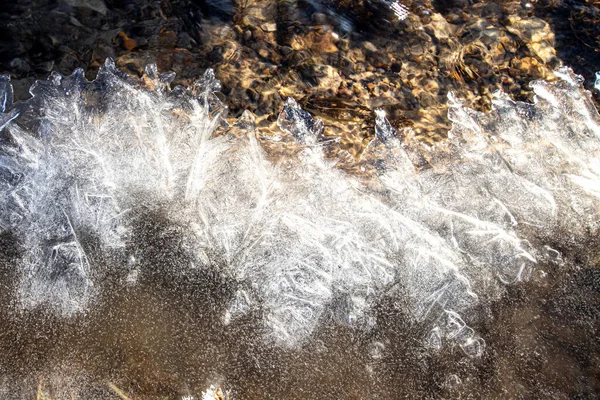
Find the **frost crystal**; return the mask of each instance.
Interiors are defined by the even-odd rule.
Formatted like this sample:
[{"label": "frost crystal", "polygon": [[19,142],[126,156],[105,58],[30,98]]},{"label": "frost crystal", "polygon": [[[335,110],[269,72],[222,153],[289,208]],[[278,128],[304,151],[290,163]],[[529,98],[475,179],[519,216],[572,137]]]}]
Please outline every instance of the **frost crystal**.
[{"label": "frost crystal", "polygon": [[277,123],[280,129],[290,134],[301,143],[311,144],[316,143],[317,140],[322,133],[324,128],[321,120],[317,118],[313,118],[309,113],[301,109],[300,107],[292,97],[288,98],[282,111],[279,116]]},{"label": "frost crystal", "polygon": [[13,101],[13,89],[10,83],[10,77],[5,75],[0,75],[0,112],[5,113],[12,107]]},{"label": "frost crystal", "polygon": [[7,124],[18,116],[18,112],[15,110],[11,110],[13,105],[13,89],[10,83],[10,77],[5,75],[0,75],[0,130],[2,130]]},{"label": "frost crystal", "polygon": [[397,130],[390,124],[386,117],[386,112],[382,109],[375,109],[376,119],[375,132],[377,139],[385,143],[389,139],[397,136],[398,134]]},{"label": "frost crystal", "polygon": [[[558,83],[535,82],[536,104],[515,103],[499,92],[491,113],[482,115],[450,96],[451,139],[434,150],[404,144],[381,110],[376,111],[376,136],[363,155],[363,166],[376,166],[367,183],[336,169],[320,145],[324,125],[289,98],[278,119],[278,126],[297,141],[297,156],[275,164],[259,142],[252,115],[245,113],[231,128],[222,121],[227,110],[214,93],[220,86],[210,69],[191,89],[170,88],[173,74],[159,74],[153,65],[139,81],[126,77],[108,60],[94,81],[88,82],[79,69],[67,78],[57,74],[31,88],[33,99],[12,105],[12,89],[7,77],[0,78],[0,140],[0,229],[14,233],[22,249],[19,261],[21,303],[26,307],[46,306],[66,316],[92,307],[108,276],[125,287],[140,283],[150,274],[216,274],[236,282],[221,320],[226,325],[249,313],[261,316],[267,338],[280,345],[294,347],[308,340],[323,319],[365,330],[376,324],[372,310],[384,292],[398,301],[415,323],[425,325],[427,346],[437,350],[445,343],[454,344],[470,357],[479,357],[485,349],[485,341],[468,324],[475,303],[498,296],[505,284],[527,279],[538,262],[551,254],[546,245],[560,237],[575,237],[597,232],[600,189],[600,118],[579,79],[568,69],[557,70]],[[417,170],[411,159],[426,159],[431,168]],[[386,346],[373,345],[372,358],[380,357]],[[212,135],[218,126],[227,127],[227,135]]]}]

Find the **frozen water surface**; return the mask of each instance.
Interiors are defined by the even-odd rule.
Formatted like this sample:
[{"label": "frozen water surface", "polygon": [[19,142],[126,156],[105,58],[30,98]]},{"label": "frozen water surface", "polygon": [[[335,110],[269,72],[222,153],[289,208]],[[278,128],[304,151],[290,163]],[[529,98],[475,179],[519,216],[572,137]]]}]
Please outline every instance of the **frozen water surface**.
[{"label": "frozen water surface", "polygon": [[[9,79],[0,77],[0,224],[3,247],[3,356],[0,360],[3,391],[25,398],[43,381],[55,397],[108,398],[125,390],[148,392],[145,398],[214,398],[219,385],[234,398],[304,398],[300,393],[345,393],[344,398],[415,396],[433,398],[468,393],[486,397],[507,393],[502,379],[511,377],[515,347],[535,361],[538,353],[551,358],[549,344],[531,339],[536,332],[520,324],[532,317],[537,325],[553,320],[534,307],[549,307],[545,297],[564,288],[563,280],[592,273],[597,244],[600,186],[600,118],[578,76],[565,68],[557,70],[558,82],[534,82],[535,104],[518,103],[497,92],[492,112],[483,114],[464,107],[460,100],[449,94],[450,116],[453,126],[448,139],[433,149],[416,142],[408,129],[399,131],[389,123],[383,110],[376,110],[375,137],[359,161],[367,176],[359,177],[343,172],[326,155],[323,123],[289,98],[277,121],[282,142],[262,135],[248,112],[229,127],[224,118],[227,110],[214,93],[220,87],[210,69],[192,88],[170,88],[173,74],[161,74],[151,65],[139,81],[125,76],[108,60],[94,81],[88,82],[79,69],[67,78],[57,74],[31,87],[32,100],[14,104]],[[572,393],[568,384],[549,384],[541,388],[526,382],[510,392],[516,396],[545,391],[550,397]],[[274,146],[294,145],[295,153],[277,160],[262,145],[267,140]]]}]

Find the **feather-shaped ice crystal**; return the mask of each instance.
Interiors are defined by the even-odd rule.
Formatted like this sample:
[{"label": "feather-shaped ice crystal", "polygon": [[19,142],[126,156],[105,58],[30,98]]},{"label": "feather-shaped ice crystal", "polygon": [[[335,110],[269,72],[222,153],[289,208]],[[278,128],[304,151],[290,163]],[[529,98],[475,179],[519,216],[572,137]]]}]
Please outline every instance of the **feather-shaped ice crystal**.
[{"label": "feather-shaped ice crystal", "polygon": [[[121,273],[123,285],[133,285],[156,268],[170,275],[210,269],[237,282],[222,320],[227,323],[246,313],[261,310],[267,337],[290,347],[309,339],[326,315],[338,323],[367,328],[373,324],[372,309],[383,293],[399,298],[416,323],[429,324],[428,342],[433,349],[450,340],[472,358],[481,355],[486,343],[467,324],[469,312],[479,299],[494,297],[505,284],[527,278],[542,256],[547,239],[597,230],[600,177],[598,114],[576,76],[566,69],[558,71],[559,83],[535,82],[536,104],[515,103],[498,93],[492,113],[484,114],[465,108],[458,99],[450,97],[451,138],[434,150],[419,149],[431,168],[416,170],[411,151],[381,110],[376,113],[376,137],[365,152],[362,163],[377,165],[370,185],[339,170],[317,143],[323,138],[323,124],[289,98],[279,116],[278,127],[298,143],[296,156],[279,164],[272,161],[258,139],[252,116],[246,112],[225,134],[215,135],[217,127],[229,128],[223,118],[226,108],[214,93],[220,86],[210,69],[191,89],[170,88],[173,74],[161,74],[151,65],[139,81],[123,75],[109,59],[93,82],[88,82],[79,69],[68,78],[57,74],[31,88],[32,99],[13,105],[9,78],[0,77],[0,228],[14,232],[23,250],[18,267],[21,273],[19,297],[25,307],[46,305],[66,315],[91,307],[106,277]],[[145,232],[153,226],[142,222],[150,216],[161,216],[169,232]]]}]

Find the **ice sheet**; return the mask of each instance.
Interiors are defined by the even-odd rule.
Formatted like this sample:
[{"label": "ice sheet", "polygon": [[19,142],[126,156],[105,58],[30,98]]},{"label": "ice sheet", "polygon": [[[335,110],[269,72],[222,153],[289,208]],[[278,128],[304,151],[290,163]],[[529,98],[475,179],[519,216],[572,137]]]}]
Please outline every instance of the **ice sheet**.
[{"label": "ice sheet", "polygon": [[[281,162],[272,161],[258,139],[252,116],[246,112],[229,131],[223,119],[226,108],[213,93],[220,86],[210,70],[192,88],[170,88],[173,74],[159,74],[153,65],[139,81],[124,76],[109,59],[93,82],[86,81],[80,69],[68,78],[54,73],[48,81],[35,83],[29,102],[12,104],[12,90],[7,78],[0,79],[0,138],[0,227],[15,233],[21,246],[19,299],[25,308],[46,307],[68,317],[95,306],[97,288],[110,274],[124,274],[123,284],[131,285],[150,272],[138,268],[158,268],[169,275],[209,269],[235,281],[238,286],[222,319],[227,322],[261,309],[266,339],[291,348],[306,342],[325,319],[367,330],[377,322],[371,309],[384,294],[396,296],[412,318],[431,332],[422,339],[435,349],[447,342],[457,345],[471,358],[482,355],[486,342],[464,322],[473,317],[473,305],[499,295],[504,285],[527,279],[547,252],[549,239],[597,233],[599,183],[599,116],[579,78],[566,68],[556,72],[560,82],[535,82],[536,104],[515,103],[502,93],[496,94],[493,111],[487,115],[466,108],[458,98],[448,97],[453,127],[448,140],[434,149],[411,143],[390,124],[381,110],[376,111],[375,137],[360,162],[376,166],[371,185],[336,168],[324,151],[323,124],[289,98],[278,119],[278,126],[298,150],[294,156]],[[155,233],[162,241],[144,241],[139,221],[149,215],[161,215],[177,234]],[[161,266],[149,266],[143,259],[152,252],[165,253]],[[414,159],[426,160],[428,168],[414,167]]]}]

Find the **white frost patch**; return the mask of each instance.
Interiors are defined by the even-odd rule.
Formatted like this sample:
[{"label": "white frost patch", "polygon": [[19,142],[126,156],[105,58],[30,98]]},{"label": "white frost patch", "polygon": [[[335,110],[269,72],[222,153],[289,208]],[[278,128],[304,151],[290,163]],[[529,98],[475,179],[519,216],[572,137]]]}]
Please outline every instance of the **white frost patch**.
[{"label": "white frost patch", "polygon": [[[137,235],[135,220],[149,210],[158,211],[182,231],[181,241],[143,244],[161,249],[178,248],[185,256],[167,264],[167,273],[178,274],[211,265],[240,284],[223,319],[226,324],[261,306],[267,336],[282,346],[296,346],[309,338],[326,312],[337,322],[367,329],[373,324],[372,307],[384,293],[397,297],[417,323],[430,324],[429,346],[437,350],[445,340],[456,344],[471,357],[481,356],[486,343],[465,323],[474,304],[495,294],[506,284],[526,279],[546,253],[545,239],[596,232],[600,189],[598,114],[578,78],[565,68],[558,73],[565,79],[555,83],[535,82],[536,104],[514,103],[501,93],[496,96],[492,113],[484,114],[465,108],[458,99],[450,98],[451,139],[433,150],[403,142],[380,110],[376,115],[376,137],[364,153],[361,168],[375,171],[368,184],[335,168],[323,151],[323,125],[289,98],[277,122],[281,130],[295,140],[296,157],[274,164],[257,139],[252,118],[246,113],[231,130],[242,134],[213,135],[226,109],[213,93],[220,86],[210,71],[190,89],[169,89],[172,74],[160,74],[150,65],[141,81],[125,78],[109,60],[92,83],[85,80],[81,70],[66,78],[56,74],[32,87],[33,99],[13,106],[9,80],[0,80],[1,120],[0,163],[0,228],[14,231],[24,251],[18,268],[22,273],[19,297],[26,307],[46,305],[66,315],[87,309],[110,263],[124,266],[123,285],[136,285],[145,265],[129,247]],[[416,170],[414,160],[425,160],[429,168]]]}]

